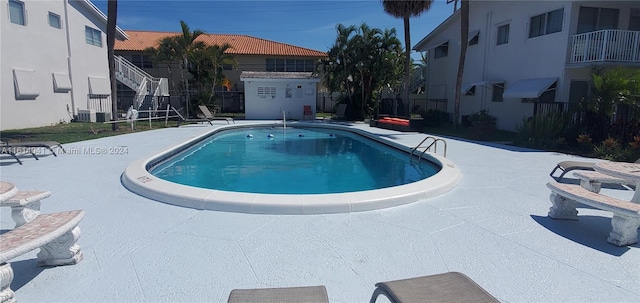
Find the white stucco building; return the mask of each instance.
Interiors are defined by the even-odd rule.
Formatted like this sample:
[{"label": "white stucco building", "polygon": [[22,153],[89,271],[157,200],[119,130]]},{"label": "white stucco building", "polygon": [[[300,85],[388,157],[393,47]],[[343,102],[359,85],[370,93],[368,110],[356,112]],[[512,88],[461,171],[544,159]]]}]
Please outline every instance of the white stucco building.
[{"label": "white stucco building", "polygon": [[266,72],[244,71],[239,78],[244,82],[245,102],[245,115],[246,119],[283,119],[283,115],[286,115],[286,119],[297,119],[301,120],[305,118],[304,111],[305,106],[311,109],[310,119],[315,118],[317,84],[321,79],[312,73],[300,72]]},{"label": "white stucco building", "polygon": [[[468,43],[460,107],[461,117],[484,109],[497,118],[497,128],[513,131],[522,120],[548,108],[562,106],[566,108],[568,102],[576,102],[588,94],[591,67],[595,65],[606,68],[621,66],[640,67],[640,1],[528,1],[522,0],[500,1],[475,0],[470,2],[470,22]],[[427,86],[427,96],[430,101],[446,101],[449,114],[454,112],[456,76],[460,49],[460,11],[458,10],[413,47],[418,51],[429,51]]]},{"label": "white stucco building", "polygon": [[[110,90],[106,38],[106,15],[87,0],[50,0],[46,1],[28,0],[2,0],[0,7],[0,55],[1,59],[0,74],[1,85],[0,102],[0,130],[45,126],[62,122],[69,122],[81,110],[92,108],[107,113],[111,112],[110,105]],[[126,33],[117,28],[117,39],[126,39]]]}]

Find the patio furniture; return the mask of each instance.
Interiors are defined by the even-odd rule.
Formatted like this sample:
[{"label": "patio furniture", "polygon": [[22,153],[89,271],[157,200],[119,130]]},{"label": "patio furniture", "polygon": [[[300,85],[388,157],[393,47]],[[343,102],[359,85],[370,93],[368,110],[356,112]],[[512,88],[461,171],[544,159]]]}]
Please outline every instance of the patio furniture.
[{"label": "patio furniture", "polygon": [[320,303],[329,302],[327,292],[325,286],[319,286],[296,287],[284,288],[268,288],[246,289],[236,289],[232,290],[228,299],[227,303],[284,303],[288,302],[303,303]]},{"label": "patio furniture", "polygon": [[384,295],[393,303],[451,302],[472,302],[476,303],[487,302],[499,302],[499,301],[467,276],[458,272],[448,272],[446,273],[433,275],[379,283],[376,284],[376,288],[369,303],[374,303],[379,295]]},{"label": "patio furniture", "polygon": [[[44,148],[48,149],[54,156],[58,156],[55,151],[54,148],[60,148],[64,154],[65,151],[61,144],[56,141],[37,141],[11,142],[11,143],[3,141],[3,145],[9,148],[14,148],[18,149],[23,148],[25,149]],[[35,155],[31,149],[31,153],[35,156]]]},{"label": "patio furniture", "polygon": [[39,159],[35,153],[34,153],[32,148],[18,147],[14,146],[10,146],[7,142],[1,141],[0,142],[0,154],[7,154],[11,156],[21,165],[23,164],[22,162],[17,155],[18,154],[24,153],[25,151],[30,153],[36,160],[40,160]]},{"label": "patio furniture", "polygon": [[14,293],[10,288],[14,276],[12,267],[7,261],[40,247],[37,264],[39,266],[56,266],[76,264],[82,260],[82,252],[79,246],[75,244],[80,235],[80,230],[77,226],[84,216],[84,210],[71,211],[40,215],[30,222],[3,234],[0,237],[0,303],[9,302],[15,302]]},{"label": "patio furniture", "polygon": [[[562,161],[557,164],[555,168],[551,171],[550,176],[558,181],[562,180],[563,176],[570,171],[575,170],[586,170],[591,171],[596,170],[593,168],[594,164],[593,162],[571,161]],[[554,174],[558,169],[563,172],[556,178]]]},{"label": "patio furniture", "polygon": [[235,123],[234,119],[230,117],[222,117],[214,116],[205,105],[200,105],[199,108],[204,115],[205,119],[206,119],[210,122],[216,120],[221,120],[225,121],[229,124],[231,124],[232,121],[235,125]]},{"label": "patio furniture", "polygon": [[615,177],[595,171],[578,171],[573,174],[580,180],[580,185],[584,188],[593,192],[599,193],[603,184],[615,184],[620,185],[631,186],[636,185],[634,181]]},{"label": "patio furniture", "polygon": [[306,117],[309,117],[310,120],[313,120],[313,113],[312,109],[310,105],[304,105],[303,110],[303,120],[306,120]]},{"label": "patio furniture", "polygon": [[638,242],[638,227],[640,227],[640,204],[621,200],[593,192],[578,185],[550,182],[546,185],[552,192],[550,199],[553,205],[549,210],[548,216],[553,219],[570,220],[578,220],[576,206],[580,203],[599,209],[612,212],[613,216],[611,220],[612,229],[607,240],[608,242],[617,246],[624,246],[634,244]]},{"label": "patio furniture", "polygon": [[51,191],[17,191],[8,199],[4,201],[0,201],[0,207],[11,207],[12,217],[15,223],[15,228],[21,226],[37,217],[40,213],[41,204],[41,200],[51,196]]},{"label": "patio furniture", "polygon": [[619,162],[610,161],[598,163],[593,167],[596,171],[619,178],[625,179],[635,183],[635,192],[633,197],[630,201],[635,203],[640,204],[640,158],[635,163]]}]

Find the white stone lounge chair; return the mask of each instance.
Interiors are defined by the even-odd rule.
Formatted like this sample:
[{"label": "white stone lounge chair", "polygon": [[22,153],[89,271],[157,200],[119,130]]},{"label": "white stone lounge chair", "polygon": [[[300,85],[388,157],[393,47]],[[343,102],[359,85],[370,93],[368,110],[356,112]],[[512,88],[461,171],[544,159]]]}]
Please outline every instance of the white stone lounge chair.
[{"label": "white stone lounge chair", "polygon": [[[582,170],[595,171],[594,166],[593,168],[594,163],[590,162],[574,161],[563,161],[558,163],[556,167],[551,171],[550,176],[554,178],[558,181],[562,180],[563,176],[570,171],[575,170]],[[554,174],[559,168],[562,172],[558,177],[554,177]]]},{"label": "white stone lounge chair", "polygon": [[284,303],[288,302],[305,303],[329,303],[327,292],[325,286],[308,286],[306,287],[274,288],[242,289],[236,289],[232,290],[228,299],[227,303]]},{"label": "white stone lounge chair", "polygon": [[458,272],[448,272],[446,273],[433,275],[379,283],[376,284],[376,288],[369,303],[374,303],[379,295],[384,295],[393,303],[411,303],[434,302],[449,302],[453,303],[464,302],[472,302],[476,303],[491,302],[499,302],[499,301],[467,276]]}]

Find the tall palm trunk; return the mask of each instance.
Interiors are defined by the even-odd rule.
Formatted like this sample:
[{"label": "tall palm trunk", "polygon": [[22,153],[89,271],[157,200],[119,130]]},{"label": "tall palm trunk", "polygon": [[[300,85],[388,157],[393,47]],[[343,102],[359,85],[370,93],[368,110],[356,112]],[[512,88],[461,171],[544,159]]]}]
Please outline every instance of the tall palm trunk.
[{"label": "tall palm trunk", "polygon": [[[404,72],[403,91],[403,100],[405,107],[404,111],[407,116],[410,116],[409,110],[409,88],[411,72],[411,53],[410,30],[409,15],[404,17],[405,47],[405,53],[406,51],[405,60]],[[394,107],[394,111],[396,110]]]},{"label": "tall palm trunk", "polygon": [[[110,78],[111,92],[112,110],[111,121],[117,120],[117,83],[115,65],[115,55],[114,51],[116,27],[117,9],[118,4],[117,0],[108,0],[108,13],[106,35],[107,33],[107,53],[109,70]],[[112,125],[112,131],[118,130],[118,125],[114,122]]]},{"label": "tall palm trunk", "polygon": [[457,127],[459,121],[460,111],[460,105],[461,89],[463,78],[464,69],[466,54],[468,43],[469,17],[469,0],[461,0],[461,46],[459,59],[455,92],[454,124],[454,127]]}]

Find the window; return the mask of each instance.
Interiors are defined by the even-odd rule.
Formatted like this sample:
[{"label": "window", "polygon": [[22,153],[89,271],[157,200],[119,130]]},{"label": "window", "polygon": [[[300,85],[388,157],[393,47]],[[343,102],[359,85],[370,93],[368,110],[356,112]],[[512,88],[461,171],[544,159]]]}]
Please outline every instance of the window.
[{"label": "window", "polygon": [[497,45],[500,45],[505,44],[509,42],[509,32],[510,24],[505,24],[500,26],[499,26],[497,30]]},{"label": "window", "polygon": [[640,31],[640,9],[638,8],[631,8],[630,13],[629,24],[628,29],[634,31]]},{"label": "window", "polygon": [[97,47],[102,47],[102,32],[96,29],[86,26],[85,27],[85,33],[86,43],[90,45],[99,46]]},{"label": "window", "polygon": [[153,64],[149,56],[148,55],[134,54],[131,58],[131,62],[135,65],[140,68],[153,68]]},{"label": "window", "polygon": [[49,12],[48,17],[48,21],[50,26],[59,29],[61,29],[61,23],[60,16],[56,14]]},{"label": "window", "polygon": [[266,58],[266,71],[285,72],[313,72],[315,68],[314,60],[294,59],[278,59]]},{"label": "window", "polygon": [[532,17],[530,22],[529,37],[530,38],[544,35],[562,31],[563,15],[563,9],[559,9],[550,12]]},{"label": "window", "polygon": [[24,3],[20,1],[14,0],[9,0],[8,4],[10,21],[12,23],[20,25],[26,25],[25,18],[25,14]]},{"label": "window", "polygon": [[502,98],[504,91],[504,83],[494,83],[492,89],[492,102],[503,102],[503,96]]},{"label": "window", "polygon": [[582,7],[581,5],[579,12],[577,34],[582,33],[606,29],[617,29],[618,25],[618,20],[619,10],[617,9],[604,8],[590,7]]},{"label": "window", "polygon": [[448,42],[446,42],[438,46],[434,49],[434,59],[445,57],[448,55]]}]

